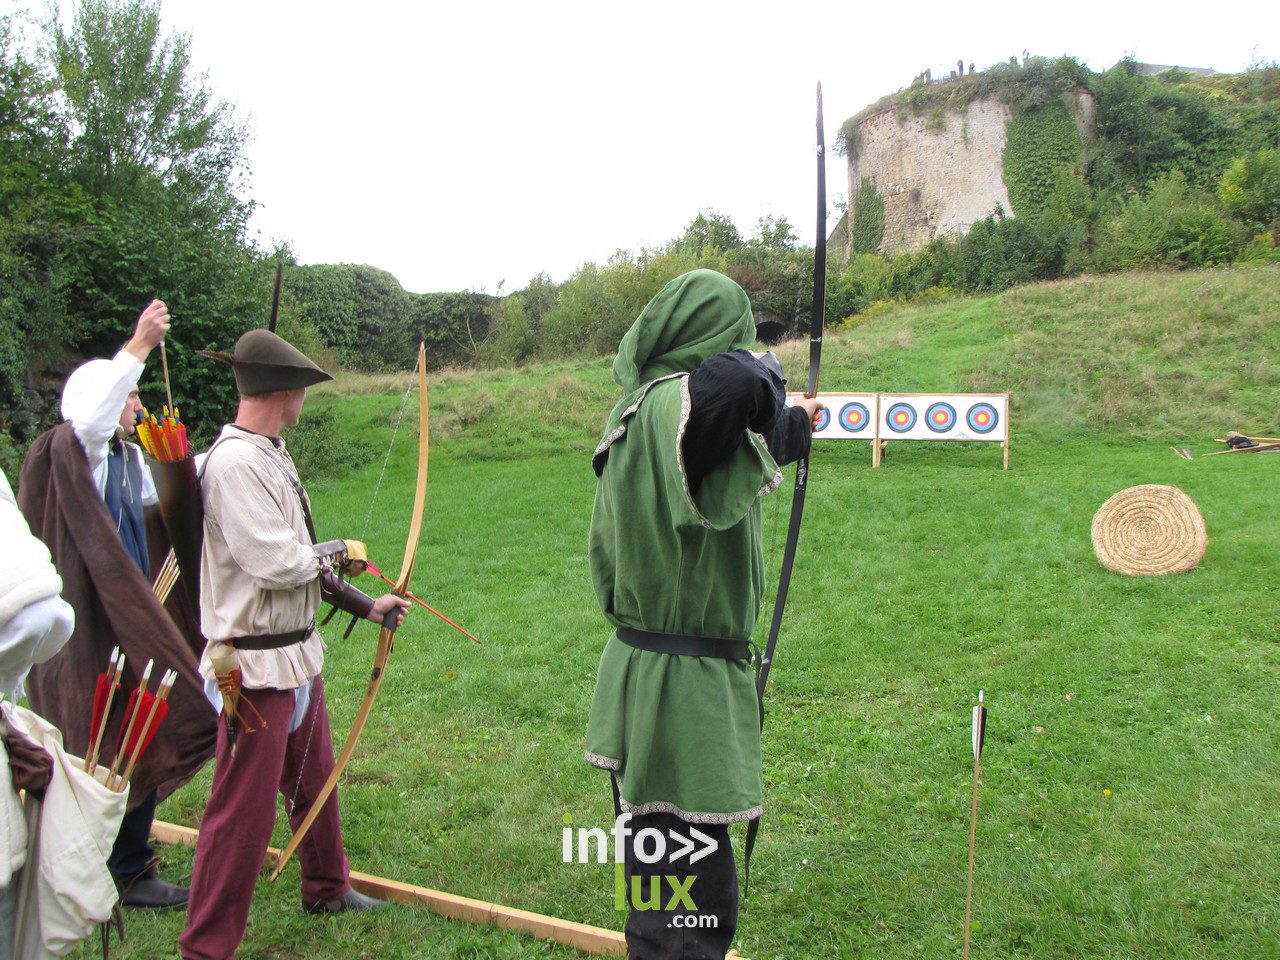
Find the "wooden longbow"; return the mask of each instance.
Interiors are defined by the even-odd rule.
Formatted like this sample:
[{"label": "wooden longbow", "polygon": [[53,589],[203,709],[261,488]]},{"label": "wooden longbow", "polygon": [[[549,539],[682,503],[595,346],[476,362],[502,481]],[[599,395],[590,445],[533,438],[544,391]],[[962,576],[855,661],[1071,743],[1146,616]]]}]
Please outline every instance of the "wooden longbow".
[{"label": "wooden longbow", "polygon": [[[293,854],[303,840],[336,786],[358,742],[376,699],[393,648],[397,610],[392,612],[380,629],[378,644],[366,692],[346,741],[332,771],[311,805],[305,818],[281,853],[270,880],[278,879]],[[399,576],[392,591],[403,598],[408,594],[422,527],[428,469],[428,405],[425,372],[425,344],[420,344],[417,366],[420,422],[417,478],[412,515]]]}]

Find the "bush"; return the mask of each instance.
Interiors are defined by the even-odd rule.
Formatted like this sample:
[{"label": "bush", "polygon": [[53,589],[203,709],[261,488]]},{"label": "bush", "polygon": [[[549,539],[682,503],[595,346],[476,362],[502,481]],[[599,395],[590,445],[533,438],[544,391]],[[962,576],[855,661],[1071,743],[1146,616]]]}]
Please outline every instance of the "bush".
[{"label": "bush", "polygon": [[[162,34],[157,3],[140,0],[84,0],[67,28],[55,16],[46,25],[43,63],[27,59],[13,38],[14,20],[0,17],[0,275],[0,426],[20,445],[57,420],[58,396],[66,373],[86,356],[112,356],[128,338],[139,314],[153,296],[167,300],[175,322],[167,348],[175,399],[194,432],[222,421],[234,397],[226,367],[195,355],[195,349],[230,342],[263,315],[270,282],[244,232],[253,204],[242,199],[244,131],[227,104],[215,99],[190,69],[187,37]],[[150,405],[164,395],[158,362],[150,364],[139,387]]]},{"label": "bush", "polygon": [[308,482],[325,477],[336,476],[355,468],[361,464],[366,453],[350,431],[340,429],[334,414],[328,409],[305,410],[297,425],[287,429],[286,436],[289,452],[297,467],[300,476]]},{"label": "bush", "polygon": [[1179,172],[1158,179],[1146,195],[1136,195],[1121,204],[1114,217],[1106,223],[1095,257],[1095,267],[1103,272],[1141,266],[1200,267],[1230,263],[1243,244],[1240,229],[1205,192],[1190,187]]},{"label": "bush", "polygon": [[1254,237],[1241,251],[1238,258],[1238,262],[1251,263],[1280,263],[1280,247],[1272,233],[1261,233]]},{"label": "bush", "polygon": [[1225,207],[1248,226],[1258,230],[1280,231],[1280,148],[1248,153],[1236,158],[1222,176],[1218,189],[1219,195]]},{"label": "bush", "polygon": [[845,320],[856,314],[865,312],[871,304],[891,299],[893,295],[893,268],[887,259],[875,254],[855,254],[844,269],[831,280],[827,294],[828,316],[836,321]]},{"label": "bush", "polygon": [[494,307],[491,316],[491,332],[480,349],[480,357],[484,362],[494,365],[505,365],[517,363],[529,357],[537,347],[539,338],[536,322],[532,320],[526,310],[524,297],[520,294],[512,294],[498,301]]}]

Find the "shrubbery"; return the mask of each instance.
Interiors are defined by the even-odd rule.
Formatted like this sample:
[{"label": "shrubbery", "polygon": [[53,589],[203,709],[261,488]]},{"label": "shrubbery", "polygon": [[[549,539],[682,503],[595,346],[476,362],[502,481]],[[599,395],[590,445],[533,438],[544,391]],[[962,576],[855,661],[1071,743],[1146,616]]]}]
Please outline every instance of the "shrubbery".
[{"label": "shrubbery", "polygon": [[812,256],[797,248],[794,230],[786,220],[765,218],[757,223],[755,233],[747,240],[728,218],[712,211],[696,215],[682,235],[662,247],[618,252],[606,264],[585,263],[564,284],[555,285],[541,275],[527,289],[505,297],[493,307],[491,334],[480,355],[491,362],[512,362],[535,356],[555,357],[573,354],[613,352],[624,333],[651,298],[673,277],[696,268],[713,268],[735,279],[751,295],[758,321],[781,337],[805,323],[812,304]]},{"label": "shrubbery", "polygon": [[[248,242],[244,125],[189,72],[188,38],[162,34],[157,0],[81,0],[70,30],[51,23],[38,43],[20,42],[20,20],[0,17],[0,410],[0,465],[11,466],[23,444],[55,419],[61,378],[84,355],[109,355],[126,339],[140,310],[157,294],[169,303],[176,321],[168,349],[176,399],[197,431],[226,417],[235,396],[226,368],[194,353],[205,346],[228,349],[242,330],[265,323],[275,262]],[[1130,61],[1097,75],[1066,57],[1005,63],[946,83],[918,84],[869,108],[940,118],[979,97],[998,96],[1011,107],[1004,171],[1013,207],[974,224],[967,235],[939,237],[921,251],[881,257],[885,200],[865,177],[854,202],[851,259],[842,265],[833,250],[827,289],[828,314],[835,322],[898,300],[995,291],[1023,282],[1140,266],[1191,267],[1280,258],[1280,67],[1263,65],[1231,77],[1142,76]],[[517,362],[527,358],[610,353],[646,303],[671,277],[701,266],[734,277],[750,294],[763,338],[803,333],[811,313],[813,256],[787,221],[763,218],[748,235],[724,215],[705,210],[667,244],[584,264],[563,284],[539,274],[525,289],[498,298],[469,292],[410,294],[387,271],[360,265],[297,265],[287,253],[280,331],[327,365],[402,369],[425,340],[430,364]],[[318,419],[294,440],[301,456],[340,463],[350,452],[332,447],[330,426]],[[1082,145],[1068,98],[1085,87],[1097,97],[1096,140]],[[858,149],[857,116],[844,126],[840,142],[852,153]],[[153,364],[142,386],[147,397],[159,396],[159,374]]]},{"label": "shrubbery", "polygon": [[1095,266],[1101,270],[1115,270],[1141,266],[1200,267],[1230,263],[1242,247],[1244,239],[1242,225],[1233,221],[1209,193],[1189,187],[1182,173],[1176,172],[1160,177],[1146,194],[1133,196],[1120,205],[1117,213],[1105,226],[1095,258]]},{"label": "shrubbery", "polygon": [[[138,315],[153,296],[165,298],[175,321],[168,352],[176,401],[196,431],[225,417],[235,390],[225,367],[195,355],[195,349],[226,345],[266,313],[271,275],[244,237],[251,204],[242,200],[244,131],[227,104],[216,100],[190,72],[187,37],[161,35],[158,4],[123,0],[84,0],[68,29],[53,20],[37,41],[23,36],[26,21],[0,17],[0,411],[0,428],[21,446],[57,418],[57,399],[65,374],[86,355],[111,356],[128,338]],[[162,395],[159,365],[151,365],[141,386],[149,405]]]}]

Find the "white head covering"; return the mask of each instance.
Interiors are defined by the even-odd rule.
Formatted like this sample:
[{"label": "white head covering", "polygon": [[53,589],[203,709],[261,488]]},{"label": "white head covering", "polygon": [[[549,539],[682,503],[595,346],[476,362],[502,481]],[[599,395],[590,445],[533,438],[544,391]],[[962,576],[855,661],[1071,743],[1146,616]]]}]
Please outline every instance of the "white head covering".
[{"label": "white head covering", "polygon": [[119,372],[109,359],[93,359],[84,363],[73,371],[67,380],[62,393],[61,410],[63,419],[72,421],[87,419],[92,416],[103,396],[119,378]]}]

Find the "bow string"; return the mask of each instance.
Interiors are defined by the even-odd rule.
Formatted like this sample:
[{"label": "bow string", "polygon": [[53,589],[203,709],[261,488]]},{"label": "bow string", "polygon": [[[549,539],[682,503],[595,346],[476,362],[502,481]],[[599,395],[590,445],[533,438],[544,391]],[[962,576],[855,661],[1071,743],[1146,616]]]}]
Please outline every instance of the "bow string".
[{"label": "bow string", "polygon": [[[817,88],[817,233],[815,247],[813,302],[811,322],[808,379],[805,396],[811,398],[817,396],[825,316],[826,257],[826,222],[825,145],[821,83]],[[797,549],[806,496],[809,471],[809,454],[797,460],[796,477],[787,536],[769,633],[757,680],[762,728],[764,719],[763,701],[769,674],[779,637]]]},{"label": "bow string", "polygon": [[[821,83],[817,88],[816,152],[817,156],[817,221],[815,251],[813,304],[811,321],[808,381],[805,396],[811,398],[817,396],[825,315],[826,250],[826,226],[825,145]],[[797,461],[796,477],[787,536],[769,633],[757,676],[757,687],[760,727],[764,725],[764,696],[779,637],[795,559],[805,504],[809,471],[809,457],[807,453]],[[760,817],[748,822],[744,859],[745,889],[749,890],[750,864],[760,825]]]},{"label": "bow string", "polygon": [[[353,753],[371,713],[392,651],[399,611],[394,608],[387,616],[380,629],[378,643],[365,694],[356,715],[352,728],[328,778],[312,802],[307,814],[280,855],[270,879],[277,879],[317,818],[336,786]],[[427,390],[425,372],[425,344],[420,344],[416,369],[419,392],[419,411],[420,417],[417,474],[412,513],[399,575],[392,591],[403,598],[408,594],[417,554],[423,519],[428,468],[429,431]],[[406,406],[403,402],[392,438],[392,447]],[[375,502],[387,464],[385,460],[374,494]]]}]

